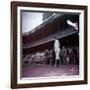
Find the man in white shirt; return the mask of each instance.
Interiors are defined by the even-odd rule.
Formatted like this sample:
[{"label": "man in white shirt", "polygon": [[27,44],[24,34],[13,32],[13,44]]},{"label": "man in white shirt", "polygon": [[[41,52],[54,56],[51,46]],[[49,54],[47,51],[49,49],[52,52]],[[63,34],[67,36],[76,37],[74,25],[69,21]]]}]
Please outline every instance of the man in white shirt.
[{"label": "man in white shirt", "polygon": [[55,67],[58,67],[58,65],[60,61],[60,44],[58,39],[56,38],[54,38],[55,43],[54,44],[55,57]]}]

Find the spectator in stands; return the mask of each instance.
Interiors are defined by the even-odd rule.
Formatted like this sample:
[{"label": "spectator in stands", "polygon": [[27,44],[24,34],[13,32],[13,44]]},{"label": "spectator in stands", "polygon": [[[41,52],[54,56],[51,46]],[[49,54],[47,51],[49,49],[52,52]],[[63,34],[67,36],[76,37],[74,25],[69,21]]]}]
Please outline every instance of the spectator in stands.
[{"label": "spectator in stands", "polygon": [[28,54],[28,60],[30,64],[31,62],[31,56],[32,55]]},{"label": "spectator in stands", "polygon": [[23,61],[26,65],[28,62],[28,56],[27,53],[23,59]]},{"label": "spectator in stands", "polygon": [[58,67],[60,60],[60,45],[59,41],[55,36],[54,41],[54,45],[55,57],[55,67]]}]

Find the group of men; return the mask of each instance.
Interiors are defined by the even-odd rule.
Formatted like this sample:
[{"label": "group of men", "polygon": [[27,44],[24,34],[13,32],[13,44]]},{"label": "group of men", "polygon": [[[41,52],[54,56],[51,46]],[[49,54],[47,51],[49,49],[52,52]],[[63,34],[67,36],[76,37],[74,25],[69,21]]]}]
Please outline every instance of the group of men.
[{"label": "group of men", "polygon": [[59,64],[78,64],[79,62],[79,50],[76,51],[75,49],[71,49],[71,48],[66,49],[65,46],[62,46],[62,48],[60,48],[60,43],[58,39],[56,38],[54,38],[54,45],[53,49],[49,51],[47,48],[45,54],[46,60],[46,64],[54,64],[56,68],[57,66],[58,68]]}]

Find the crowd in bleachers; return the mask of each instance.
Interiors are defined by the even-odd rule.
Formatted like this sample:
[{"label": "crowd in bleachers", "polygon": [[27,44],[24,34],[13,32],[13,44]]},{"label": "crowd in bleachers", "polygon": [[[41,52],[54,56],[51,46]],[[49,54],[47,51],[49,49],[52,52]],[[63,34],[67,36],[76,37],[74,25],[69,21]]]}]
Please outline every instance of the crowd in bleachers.
[{"label": "crowd in bleachers", "polygon": [[35,53],[27,54],[23,55],[23,63],[26,63],[24,64],[29,63],[44,63],[45,61],[45,57],[44,52],[37,52]]},{"label": "crowd in bleachers", "polygon": [[[26,64],[36,63],[41,64],[47,64],[54,65],[55,63],[55,54],[54,49],[48,50],[50,49],[47,49],[43,51],[37,51],[36,53],[32,53],[24,54],[23,57],[23,63]],[[65,65],[68,64],[79,64],[79,48],[66,48],[63,46],[60,50],[60,60],[59,64]]]}]

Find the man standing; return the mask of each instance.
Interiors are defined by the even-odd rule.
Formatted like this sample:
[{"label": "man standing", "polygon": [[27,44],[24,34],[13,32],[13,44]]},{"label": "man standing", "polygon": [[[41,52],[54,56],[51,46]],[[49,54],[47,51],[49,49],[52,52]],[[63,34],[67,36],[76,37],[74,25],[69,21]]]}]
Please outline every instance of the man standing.
[{"label": "man standing", "polygon": [[63,64],[66,64],[67,62],[66,58],[67,60],[67,51],[65,47],[63,45],[62,50],[62,60]]},{"label": "man standing", "polygon": [[58,67],[58,65],[60,61],[60,44],[58,39],[56,38],[54,38],[55,43],[54,44],[55,57],[55,67]]},{"label": "man standing", "polygon": [[46,63],[47,64],[49,64],[49,50],[47,48],[45,51]]}]

